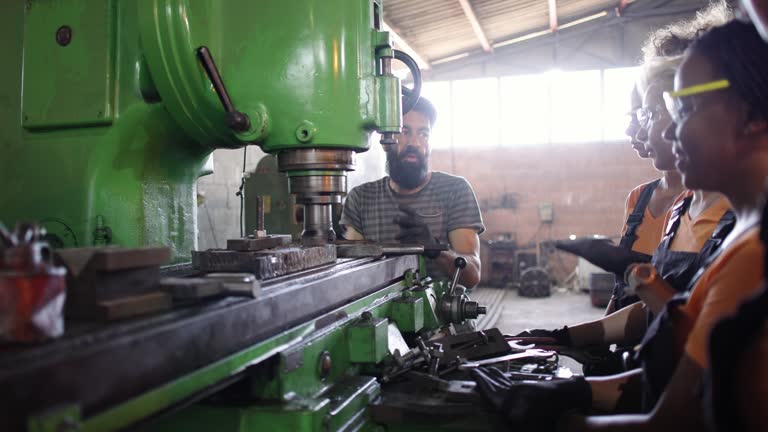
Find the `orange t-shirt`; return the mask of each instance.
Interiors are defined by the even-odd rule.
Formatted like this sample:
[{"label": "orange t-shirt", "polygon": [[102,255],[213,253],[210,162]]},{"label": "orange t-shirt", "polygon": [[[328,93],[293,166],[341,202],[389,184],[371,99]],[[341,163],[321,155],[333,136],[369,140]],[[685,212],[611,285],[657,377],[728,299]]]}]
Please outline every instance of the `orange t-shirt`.
[{"label": "orange t-shirt", "polygon": [[[659,215],[659,217],[654,217],[647,207],[644,213],[643,220],[636,230],[637,238],[632,247],[632,250],[638,252],[648,255],[652,255],[658,246],[662,236],[662,231],[664,227],[665,215]],[[626,220],[632,212],[637,202],[642,191],[650,182],[638,186],[631,191],[626,201],[624,223],[621,232],[623,236],[627,229]]]},{"label": "orange t-shirt", "polygon": [[[670,251],[698,253],[712,234],[718,223],[725,213],[730,207],[730,203],[725,197],[721,197],[698,215],[695,220],[691,218],[689,210],[681,217],[681,221],[676,233],[670,245]],[[693,194],[693,191],[685,191],[677,198],[671,208],[674,208],[677,204]],[[664,229],[664,233],[667,233],[669,222],[672,212],[670,210],[665,217]]]},{"label": "orange t-shirt", "polygon": [[754,344],[748,347],[741,358],[741,363],[733,366],[737,368],[737,401],[736,405],[742,408],[741,414],[747,431],[768,431],[768,412],[765,408],[765,404],[768,399],[768,323],[766,323]]},{"label": "orange t-shirt", "polygon": [[715,323],[725,316],[735,313],[738,306],[757,291],[764,274],[764,248],[759,238],[759,227],[752,227],[740,235],[707,269],[695,285],[688,301],[681,309],[687,322],[683,325],[691,328],[685,346],[685,353],[704,370],[709,366],[708,350],[710,332]]}]

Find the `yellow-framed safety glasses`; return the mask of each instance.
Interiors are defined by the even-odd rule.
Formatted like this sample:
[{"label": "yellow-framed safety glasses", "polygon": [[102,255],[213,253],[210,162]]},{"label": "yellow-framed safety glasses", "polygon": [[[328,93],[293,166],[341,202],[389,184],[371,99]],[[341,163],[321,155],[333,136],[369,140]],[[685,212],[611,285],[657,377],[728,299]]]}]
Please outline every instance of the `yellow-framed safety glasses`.
[{"label": "yellow-framed safety glasses", "polygon": [[663,96],[667,110],[675,123],[679,123],[683,117],[681,113],[683,108],[682,103],[682,98],[711,92],[726,89],[730,87],[730,82],[725,79],[721,79],[684,88],[677,91],[664,92]]}]

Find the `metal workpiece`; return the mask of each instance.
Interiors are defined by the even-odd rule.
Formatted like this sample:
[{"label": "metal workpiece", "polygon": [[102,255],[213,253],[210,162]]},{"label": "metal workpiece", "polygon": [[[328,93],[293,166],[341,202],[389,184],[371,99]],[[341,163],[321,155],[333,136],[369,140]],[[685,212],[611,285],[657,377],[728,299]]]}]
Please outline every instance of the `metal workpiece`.
[{"label": "metal workpiece", "polygon": [[245,238],[237,239],[227,239],[227,250],[234,251],[258,251],[277,247],[290,245],[292,239],[290,235],[266,235],[260,238],[257,234]]},{"label": "metal workpiece", "polygon": [[246,272],[253,273],[259,280],[265,280],[329,264],[333,264],[336,260],[335,248],[331,245],[322,245],[306,247],[294,245],[271,249],[255,251],[241,251],[213,249],[205,251],[193,251],[192,260],[194,268],[204,272]]}]

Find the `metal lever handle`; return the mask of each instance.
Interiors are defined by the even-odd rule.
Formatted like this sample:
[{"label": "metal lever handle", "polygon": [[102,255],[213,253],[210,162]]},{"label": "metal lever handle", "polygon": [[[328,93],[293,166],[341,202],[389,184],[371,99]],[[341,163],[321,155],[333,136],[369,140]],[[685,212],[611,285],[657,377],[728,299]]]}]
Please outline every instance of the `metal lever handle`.
[{"label": "metal lever handle", "polygon": [[238,132],[246,132],[250,127],[250,118],[245,114],[236,110],[229,96],[217,67],[208,48],[204,46],[200,46],[197,50],[198,59],[200,60],[207,75],[213,85],[215,91],[227,114],[227,126],[231,129]]},{"label": "metal lever handle", "polygon": [[454,262],[456,269],[453,277],[450,291],[450,295],[455,295],[455,290],[458,283],[459,277],[462,270],[466,267],[467,263],[466,259],[462,257],[457,257]]}]

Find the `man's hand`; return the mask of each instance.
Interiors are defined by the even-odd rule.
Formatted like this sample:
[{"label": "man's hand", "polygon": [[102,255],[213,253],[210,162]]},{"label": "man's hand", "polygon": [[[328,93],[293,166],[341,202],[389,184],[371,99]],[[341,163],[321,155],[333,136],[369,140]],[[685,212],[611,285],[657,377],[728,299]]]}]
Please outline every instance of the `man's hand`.
[{"label": "man's hand", "polygon": [[[395,217],[394,222],[400,225],[400,233],[396,236],[396,240],[402,243],[408,243],[424,245],[434,244],[439,242],[432,234],[427,224],[422,217],[417,214],[415,210],[405,205],[400,205],[399,208],[405,215]],[[440,251],[426,251],[425,256],[432,259],[436,258],[440,255]]]}]

